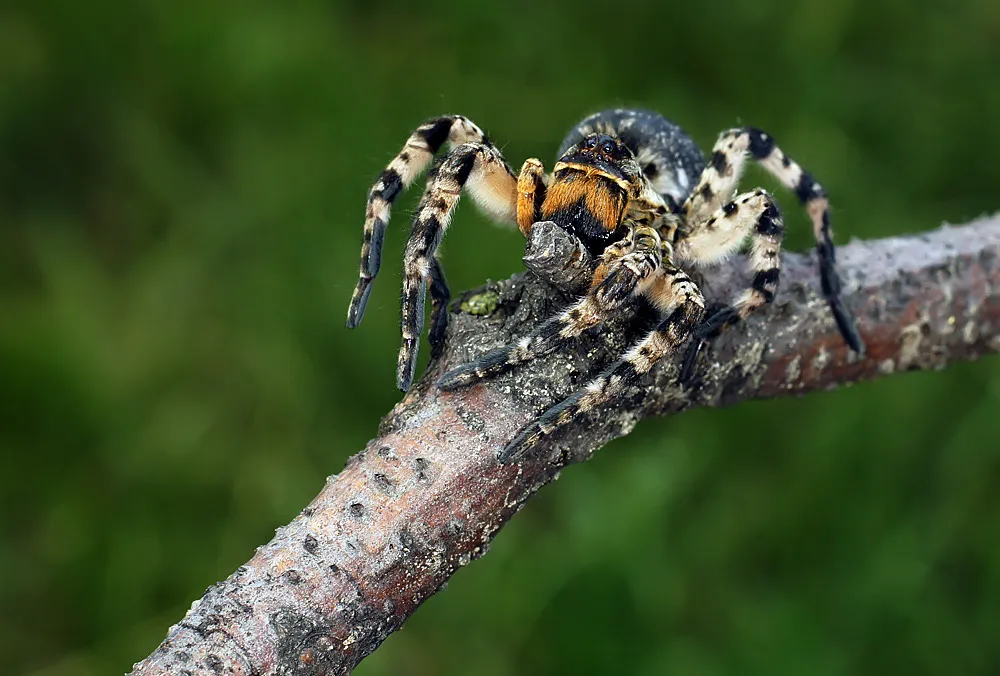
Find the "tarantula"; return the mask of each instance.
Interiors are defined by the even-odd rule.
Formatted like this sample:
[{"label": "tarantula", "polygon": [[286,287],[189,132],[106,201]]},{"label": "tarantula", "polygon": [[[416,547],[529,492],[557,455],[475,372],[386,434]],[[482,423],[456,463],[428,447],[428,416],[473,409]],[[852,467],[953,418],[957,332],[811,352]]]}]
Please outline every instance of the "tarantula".
[{"label": "tarantula", "polygon": [[[643,296],[659,314],[659,324],[586,386],[548,410],[519,433],[498,456],[502,463],[513,459],[559,427],[619,395],[663,358],[688,344],[681,372],[685,381],[704,341],[773,300],[778,284],[783,222],[775,199],[762,188],[735,195],[748,156],[756,161],[799,197],[810,215],[817,244],[822,289],[845,341],[857,353],[864,349],[853,319],[841,300],[826,192],[810,174],[777,147],[771,135],[749,126],[721,133],[707,162],[694,142],[678,126],[654,112],[618,109],[597,113],[581,121],[562,142],[552,175],[546,175],[539,159],[527,159],[517,176],[480,128],[464,116],[452,115],[432,119],[418,127],[376,182],[368,195],[359,280],[348,311],[347,327],[356,327],[362,319],[372,282],[379,269],[382,244],[392,202],[427,167],[446,140],[453,148],[432,167],[405,251],[402,302],[402,343],[398,358],[397,385],[405,392],[412,382],[428,284],[432,309],[429,338],[434,356],[442,349],[449,292],[436,251],[463,188],[494,219],[515,223],[526,237],[535,221],[552,221],[578,238],[598,262],[587,294],[517,341],[443,374],[437,385],[445,391],[469,385],[545,355],[602,324],[613,312]],[[723,307],[709,313],[700,290],[682,268],[715,263],[737,251],[748,238],[752,285]]]}]

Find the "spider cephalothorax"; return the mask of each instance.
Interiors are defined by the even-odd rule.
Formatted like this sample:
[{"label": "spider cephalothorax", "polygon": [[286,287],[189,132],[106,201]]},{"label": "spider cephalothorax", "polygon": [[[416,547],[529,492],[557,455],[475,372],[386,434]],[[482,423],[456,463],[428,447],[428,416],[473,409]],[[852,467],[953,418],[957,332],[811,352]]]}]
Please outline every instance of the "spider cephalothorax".
[{"label": "spider cephalothorax", "polygon": [[[404,257],[401,346],[397,375],[398,386],[405,391],[412,382],[428,284],[433,309],[429,337],[434,355],[442,348],[449,295],[436,250],[463,188],[487,212],[501,221],[515,222],[526,236],[537,221],[552,221],[577,237],[598,260],[589,288],[584,296],[517,341],[443,374],[437,385],[445,390],[463,387],[545,355],[603,323],[615,311],[641,297],[660,315],[657,326],[585,387],[542,414],[506,446],[499,459],[510,460],[574,418],[618,396],[663,358],[688,345],[681,376],[685,378],[704,340],[773,300],[778,284],[783,222],[775,200],[761,188],[737,195],[736,189],[749,156],[797,194],[809,213],[817,242],[822,288],[846,343],[857,352],[864,351],[861,338],[840,298],[826,195],[819,183],[776,146],[771,136],[749,126],[721,133],[707,164],[697,146],[680,128],[653,112],[617,109],[592,115],[577,125],[563,142],[551,177],[538,159],[528,159],[517,176],[483,132],[466,117],[448,116],[430,120],[416,130],[370,191],[366,213],[360,279],[348,312],[348,327],[357,326],[363,314],[372,280],[378,271],[383,237],[393,199],[425,169],[446,140],[453,146],[433,169],[416,214]],[[747,239],[752,284],[726,306],[707,314],[701,291],[682,268],[712,264],[736,252]]]}]

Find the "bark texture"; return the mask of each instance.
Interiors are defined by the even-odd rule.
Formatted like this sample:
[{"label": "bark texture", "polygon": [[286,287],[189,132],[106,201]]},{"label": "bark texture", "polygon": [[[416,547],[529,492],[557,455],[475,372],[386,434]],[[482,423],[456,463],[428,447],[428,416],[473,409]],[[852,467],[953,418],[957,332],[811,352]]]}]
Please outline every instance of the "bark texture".
[{"label": "bark texture", "polygon": [[[133,674],[346,674],[376,647],[461,567],[484,554],[496,533],[538,489],[554,479],[565,465],[584,460],[610,439],[627,434],[642,417],[675,413],[693,406],[724,406],[753,398],[794,395],[914,369],[933,369],[1000,351],[1000,217],[915,236],[854,243],[838,251],[847,302],[856,315],[868,350],[862,358],[846,350],[822,297],[813,255],[784,255],[781,290],[772,306],[721,337],[701,359],[696,390],[688,394],[675,388],[676,363],[663,363],[621,406],[605,409],[559,434],[518,463],[498,465],[496,453],[541,410],[565,397],[622,350],[629,338],[630,317],[570,349],[482,385],[452,393],[437,392],[432,383],[445,370],[523,334],[569,298],[543,279],[571,288],[582,281],[574,273],[587,258],[560,229],[542,224],[534,227],[525,260],[531,271],[462,297],[453,311],[445,354],[382,422],[377,435],[305,509],[231,576],[208,589],[150,657],[135,665]],[[731,267],[708,274],[703,287],[709,301],[727,298],[748,281]]]}]

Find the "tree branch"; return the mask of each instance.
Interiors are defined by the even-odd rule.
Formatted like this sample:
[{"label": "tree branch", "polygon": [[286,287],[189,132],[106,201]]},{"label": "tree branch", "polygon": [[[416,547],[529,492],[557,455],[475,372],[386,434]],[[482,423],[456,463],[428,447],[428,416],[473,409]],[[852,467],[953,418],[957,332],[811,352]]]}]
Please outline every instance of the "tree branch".
[{"label": "tree branch", "polygon": [[[499,466],[495,455],[514,434],[542,410],[570,393],[626,346],[625,332],[611,328],[571,349],[469,390],[441,394],[432,383],[445,370],[523,334],[567,300],[538,276],[573,287],[581,253],[559,228],[535,226],[525,261],[537,274],[523,273],[462,299],[461,307],[479,312],[497,307],[488,317],[453,312],[446,353],[382,422],[378,434],[309,505],[228,579],[209,588],[151,656],[135,666],[134,674],[346,674],[370,653],[459,568],[483,554],[500,527],[565,465],[586,459],[605,442],[628,433],[640,418],[675,413],[693,406],[725,406],[747,399],[799,394],[908,370],[934,368],[1000,351],[1000,216],[956,228],[945,227],[933,233],[852,244],[839,250],[847,302],[856,314],[869,352],[862,358],[848,352],[819,293],[815,259],[809,255],[785,255],[781,290],[774,305],[720,338],[702,362],[697,391],[691,396],[675,388],[676,364],[664,364],[618,408],[607,409],[548,440],[522,462]],[[706,294],[710,299],[727,298],[747,281],[730,266],[709,277]]]}]

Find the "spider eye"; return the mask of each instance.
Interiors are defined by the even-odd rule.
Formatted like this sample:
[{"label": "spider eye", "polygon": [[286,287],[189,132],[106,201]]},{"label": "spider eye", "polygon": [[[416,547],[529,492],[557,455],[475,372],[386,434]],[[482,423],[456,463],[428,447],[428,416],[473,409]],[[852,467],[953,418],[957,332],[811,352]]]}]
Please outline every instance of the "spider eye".
[{"label": "spider eye", "polygon": [[596,145],[597,141],[596,137],[591,137],[586,140],[585,145],[586,147],[590,148],[594,148]]},{"label": "spider eye", "polygon": [[602,146],[602,151],[607,154],[611,154],[615,149],[615,145],[610,141],[606,141]]}]

